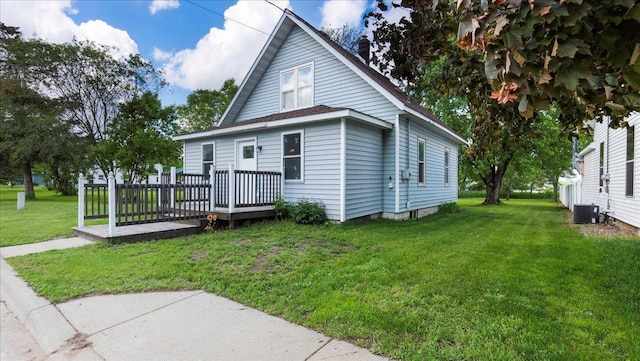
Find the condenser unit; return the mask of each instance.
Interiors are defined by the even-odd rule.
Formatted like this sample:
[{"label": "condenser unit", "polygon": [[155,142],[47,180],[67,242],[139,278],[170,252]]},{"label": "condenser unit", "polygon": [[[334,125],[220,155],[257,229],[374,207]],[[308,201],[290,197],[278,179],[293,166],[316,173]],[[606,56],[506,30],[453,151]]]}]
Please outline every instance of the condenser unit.
[{"label": "condenser unit", "polygon": [[588,205],[582,204],[583,205],[576,204],[574,207],[574,224],[580,224],[599,223],[599,206],[592,204]]}]

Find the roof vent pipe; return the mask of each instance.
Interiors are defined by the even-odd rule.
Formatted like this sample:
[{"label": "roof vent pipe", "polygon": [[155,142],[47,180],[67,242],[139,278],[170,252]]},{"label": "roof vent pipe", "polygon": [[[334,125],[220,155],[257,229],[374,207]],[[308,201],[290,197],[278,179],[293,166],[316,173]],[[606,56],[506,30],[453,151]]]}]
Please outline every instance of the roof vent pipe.
[{"label": "roof vent pipe", "polygon": [[366,35],[363,35],[359,41],[358,44],[358,55],[362,58],[365,63],[365,64],[369,65],[370,59],[370,46],[371,44]]}]

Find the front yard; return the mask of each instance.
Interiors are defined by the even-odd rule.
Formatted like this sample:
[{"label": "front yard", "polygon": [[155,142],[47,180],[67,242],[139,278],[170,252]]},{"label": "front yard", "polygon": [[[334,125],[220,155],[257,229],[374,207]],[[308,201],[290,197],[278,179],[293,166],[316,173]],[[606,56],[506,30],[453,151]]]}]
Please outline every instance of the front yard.
[{"label": "front yard", "polygon": [[312,328],[331,336],[370,348],[373,352],[404,360],[478,360],[640,360],[640,242],[639,238],[613,239],[581,236],[577,227],[566,223],[568,213],[547,200],[512,200],[499,207],[477,206],[481,199],[463,199],[461,213],[439,214],[416,221],[397,222],[382,220],[357,225],[301,226],[286,222],[264,222],[232,231],[205,234],[188,238],[137,244],[99,245],[8,259],[10,263],[37,292],[57,303],[84,295],[162,290],[203,289]]},{"label": "front yard", "polygon": [[[43,186],[35,186],[36,200],[27,200],[24,210],[17,210],[17,192],[24,192],[24,186],[11,187],[3,185],[0,188],[0,247],[32,243],[50,239],[72,237],[72,227],[77,226],[78,196],[61,196]],[[104,224],[107,220],[100,219],[86,221],[86,225]]]}]

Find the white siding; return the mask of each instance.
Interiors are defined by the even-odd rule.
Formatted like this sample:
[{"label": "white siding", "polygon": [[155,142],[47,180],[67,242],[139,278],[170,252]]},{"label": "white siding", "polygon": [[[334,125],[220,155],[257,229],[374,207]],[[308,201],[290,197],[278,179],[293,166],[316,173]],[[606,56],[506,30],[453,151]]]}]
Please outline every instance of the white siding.
[{"label": "white siding", "polygon": [[640,228],[640,113],[635,113],[628,119],[631,126],[635,125],[634,134],[634,193],[632,197],[625,196],[626,170],[626,129],[609,129],[609,139],[607,144],[607,123],[596,123],[593,143],[590,145],[594,150],[584,155],[584,173],[582,183],[582,203],[599,205],[601,211],[605,210],[607,205],[606,192],[599,192],[599,155],[600,143],[604,141],[604,173],[610,175],[609,194],[610,209],[614,211],[614,217],[624,222]]},{"label": "white siding", "polygon": [[[411,173],[407,198],[411,203],[408,209],[419,209],[457,201],[457,145],[435,134],[425,126],[424,122],[418,122],[412,121],[408,127],[410,132],[408,149],[409,169]],[[418,138],[426,139],[426,181],[424,185],[418,185],[418,153],[417,144]],[[444,184],[444,158],[445,148],[449,149],[449,184]]]},{"label": "white siding", "polygon": [[322,200],[325,204],[328,217],[334,220],[340,220],[339,170],[340,160],[340,123],[338,119],[330,122],[321,122],[303,127],[296,126],[256,132],[202,139],[186,142],[185,172],[201,173],[200,152],[201,144],[215,142],[215,163],[218,168],[227,169],[228,165],[235,163],[235,140],[257,137],[257,146],[262,146],[262,150],[257,153],[257,166],[259,171],[282,171],[282,133],[302,130],[304,134],[304,182],[294,181],[286,181],[284,197],[287,201],[294,202],[302,198]]},{"label": "white siding", "polygon": [[279,100],[280,94],[279,79],[280,71],[299,65],[314,62],[314,105],[323,105],[350,108],[390,122],[394,121],[397,108],[383,96],[306,33],[298,27],[294,27],[241,111],[235,121],[238,122],[279,112]]},{"label": "white siding", "polygon": [[[400,115],[400,126],[391,130],[381,130],[348,120],[346,137],[345,192],[345,217],[349,219],[381,212],[394,213],[399,200],[399,213],[455,201],[457,197],[457,145],[435,134],[433,126],[411,116],[411,126],[407,115]],[[294,26],[236,117],[228,121],[240,122],[280,112],[280,72],[302,64],[313,63],[314,73],[314,105],[349,108],[394,124],[400,112],[398,108],[299,27]],[[294,126],[275,130],[260,131],[185,142],[185,172],[200,172],[200,144],[215,141],[215,161],[218,168],[234,162],[234,139],[257,137],[257,145],[263,147],[258,156],[258,170],[282,170],[281,133],[288,131],[304,130],[304,182],[288,181],[285,186],[285,200],[295,201],[303,197],[321,199],[325,204],[329,219],[340,220],[340,196],[341,124],[338,119],[298,127]],[[419,133],[426,141],[427,149],[426,164],[427,172],[426,187],[417,187],[416,137]],[[450,151],[450,184],[444,187],[443,156],[445,145]],[[399,179],[396,166],[401,170],[411,171],[412,175],[408,181]],[[394,185],[393,189],[388,188],[389,176]]]},{"label": "white siding", "polygon": [[[395,163],[395,145],[396,131],[395,127],[393,130],[383,132],[383,175],[384,179],[383,202],[383,212],[390,213],[395,212],[395,186],[399,182],[396,178]],[[392,189],[388,188],[388,182],[394,182],[394,188]]]},{"label": "white siding", "polygon": [[357,123],[348,122],[346,136],[346,210],[346,219],[350,219],[365,216],[382,212],[384,188],[386,184],[383,175],[382,140],[383,130]]}]

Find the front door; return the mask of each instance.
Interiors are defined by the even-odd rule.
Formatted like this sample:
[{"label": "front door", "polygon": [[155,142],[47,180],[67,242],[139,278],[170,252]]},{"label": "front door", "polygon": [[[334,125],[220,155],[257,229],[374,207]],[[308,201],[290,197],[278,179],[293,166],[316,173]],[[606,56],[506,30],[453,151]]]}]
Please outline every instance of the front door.
[{"label": "front door", "polygon": [[237,196],[236,203],[238,205],[246,205],[256,203],[256,177],[255,173],[250,173],[257,170],[257,166],[256,147],[255,140],[248,140],[246,141],[240,141],[236,142],[236,169],[240,171],[250,171],[250,172],[242,172],[237,173],[236,182],[236,192]]}]

